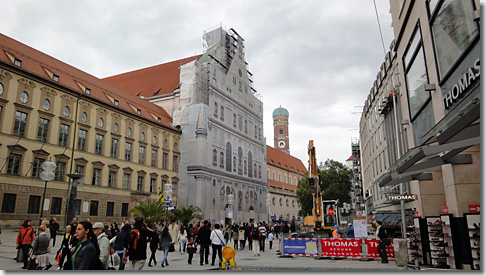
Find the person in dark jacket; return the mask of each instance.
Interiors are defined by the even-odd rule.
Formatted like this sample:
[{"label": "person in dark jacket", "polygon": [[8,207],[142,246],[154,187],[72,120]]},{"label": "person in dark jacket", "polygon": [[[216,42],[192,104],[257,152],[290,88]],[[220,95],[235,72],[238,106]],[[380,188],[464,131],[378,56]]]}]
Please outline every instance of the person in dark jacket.
[{"label": "person in dark jacket", "polygon": [[151,238],[155,235],[154,231],[148,228],[142,217],[136,217],[133,229],[137,229],[140,235],[137,244],[137,248],[128,250],[128,239],[129,233],[125,239],[124,252],[122,260],[125,264],[128,263],[128,259],[130,262],[130,270],[143,270],[147,255],[147,244]]},{"label": "person in dark jacket", "polygon": [[376,224],[375,224],[377,228],[376,232],[379,239],[380,239],[377,249],[377,251],[380,256],[382,260],[381,262],[384,263],[388,263],[387,253],[386,250],[385,241],[387,238],[387,236],[384,229],[382,227],[382,222],[380,221],[376,221]]},{"label": "person in dark jacket", "polygon": [[96,260],[100,261],[99,260],[100,250],[98,246],[97,238],[93,231],[91,222],[86,221],[81,221],[77,226],[75,236],[78,241],[78,243],[71,258],[72,260],[72,266],[73,270],[89,270],[96,269],[95,264]]},{"label": "person in dark jacket", "polygon": [[60,227],[58,223],[57,222],[56,218],[51,218],[49,227],[50,235],[50,236],[53,241],[53,247],[55,247],[56,241],[56,237],[59,231]]},{"label": "person in dark jacket", "polygon": [[160,247],[164,253],[164,255],[163,259],[161,263],[161,267],[167,266],[169,265],[168,260],[168,255],[170,246],[172,242],[172,237],[169,232],[169,228],[168,227],[164,227],[159,239],[160,241]]},{"label": "person in dark jacket", "polygon": [[347,231],[346,229],[347,237],[350,238],[355,238],[354,229],[353,224],[349,223],[348,226]]},{"label": "person in dark jacket", "polygon": [[[113,243],[114,243],[113,247],[116,253],[117,253],[121,260],[123,259],[123,254],[126,238],[128,233],[131,229],[131,225],[127,223],[122,227],[121,232],[117,232],[119,233],[112,239],[114,239]],[[118,270],[124,270],[125,266],[125,264],[122,260],[120,263]]]},{"label": "person in dark jacket", "polygon": [[200,248],[200,263],[201,267],[203,265],[203,261],[205,261],[205,264],[209,264],[209,247],[211,243],[210,237],[211,233],[211,230],[208,225],[209,222],[205,219],[203,227],[201,227],[198,231],[198,233],[196,243],[201,245]]},{"label": "person in dark jacket", "polygon": [[[244,234],[245,240],[248,240],[248,246],[250,251],[252,251],[253,244],[252,240],[250,236],[250,233],[252,229],[252,223],[245,223],[245,236]],[[243,244],[243,248],[244,250],[244,246]]]},{"label": "person in dark jacket", "polygon": [[112,222],[110,230],[112,239],[114,237],[116,237],[116,236],[120,231],[116,222]]},{"label": "person in dark jacket", "polygon": [[[71,239],[73,238],[73,234],[71,234],[71,226],[67,225],[65,229],[66,231],[63,237],[63,239],[61,245],[61,255],[59,261],[59,266],[58,270],[64,269],[62,268],[65,267],[65,269],[72,269],[70,246]],[[67,260],[65,265],[64,260],[67,256]]]},{"label": "person in dark jacket", "polygon": [[[151,267],[152,267],[151,263],[153,259],[154,264],[157,265],[156,258],[155,256],[157,249],[161,248],[160,247],[160,243],[159,245],[160,240],[158,235],[154,235],[150,240],[150,245],[149,245],[151,252],[151,257],[150,257],[148,266]],[[152,229],[155,233],[156,231],[156,226],[152,227]]]}]

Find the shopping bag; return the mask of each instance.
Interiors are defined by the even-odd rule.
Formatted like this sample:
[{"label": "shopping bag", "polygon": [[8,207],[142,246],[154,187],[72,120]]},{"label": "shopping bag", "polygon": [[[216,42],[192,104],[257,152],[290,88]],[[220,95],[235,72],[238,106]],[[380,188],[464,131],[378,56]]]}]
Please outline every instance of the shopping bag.
[{"label": "shopping bag", "polygon": [[54,263],[59,264],[60,260],[61,253],[61,249],[59,249],[56,254],[56,262]]},{"label": "shopping bag", "polygon": [[175,250],[175,248],[174,243],[170,243],[169,252],[174,252]]},{"label": "shopping bag", "polygon": [[27,265],[26,269],[29,270],[37,270],[38,266],[38,265],[36,261],[35,256],[30,256]]},{"label": "shopping bag", "polygon": [[24,256],[22,248],[21,247],[17,249],[17,256],[16,261],[19,262],[24,262]]}]

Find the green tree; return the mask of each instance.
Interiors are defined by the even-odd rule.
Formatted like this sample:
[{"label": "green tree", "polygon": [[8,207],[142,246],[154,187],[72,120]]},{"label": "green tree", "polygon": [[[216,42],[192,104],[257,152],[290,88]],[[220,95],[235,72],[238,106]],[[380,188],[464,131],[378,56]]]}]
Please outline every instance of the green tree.
[{"label": "green tree", "polygon": [[191,205],[189,206],[182,206],[175,209],[171,211],[171,215],[169,217],[174,220],[179,221],[184,225],[186,225],[192,220],[195,218],[201,220],[203,219],[203,216],[199,214],[201,211],[199,207],[195,207]]},{"label": "green tree", "polygon": [[345,202],[350,204],[351,198],[350,194],[352,183],[352,171],[342,163],[334,160],[329,159],[324,163],[320,162],[319,169],[319,176],[321,185],[321,189],[323,194],[323,200],[332,200],[339,199],[340,205]]},{"label": "green tree", "polygon": [[158,200],[155,200],[147,199],[142,201],[141,201],[132,209],[130,211],[132,214],[143,217],[145,222],[149,225],[153,225],[154,223],[162,221],[165,217],[165,208],[161,206],[158,205]]},{"label": "green tree", "polygon": [[297,200],[301,208],[298,213],[298,216],[304,217],[310,215],[312,215],[313,203],[313,199],[312,195],[310,191],[308,177],[308,173],[306,173],[305,177],[302,177],[299,181],[296,192]]}]

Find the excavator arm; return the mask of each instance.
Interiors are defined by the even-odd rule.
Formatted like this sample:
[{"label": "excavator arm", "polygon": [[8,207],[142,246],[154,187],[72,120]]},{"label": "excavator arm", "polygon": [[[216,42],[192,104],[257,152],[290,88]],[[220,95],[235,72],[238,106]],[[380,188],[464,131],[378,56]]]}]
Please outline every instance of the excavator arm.
[{"label": "excavator arm", "polygon": [[319,177],[316,158],[315,148],[313,144],[313,140],[310,140],[308,149],[309,159],[309,176],[308,180],[309,180],[310,191],[313,197],[313,205],[314,227],[314,231],[321,231],[323,226],[322,194],[320,187]]}]

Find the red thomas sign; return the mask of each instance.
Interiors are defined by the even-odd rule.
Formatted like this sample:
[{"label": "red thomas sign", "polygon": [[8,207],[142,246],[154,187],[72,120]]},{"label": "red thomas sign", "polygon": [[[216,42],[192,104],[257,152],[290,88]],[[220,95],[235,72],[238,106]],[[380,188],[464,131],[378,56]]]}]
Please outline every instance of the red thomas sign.
[{"label": "red thomas sign", "polygon": [[[379,243],[379,239],[366,239],[366,244],[368,253],[367,257],[374,257],[378,258],[380,257],[378,253],[377,248]],[[393,240],[395,239],[390,239],[392,243],[392,245],[386,247],[387,256],[390,258],[395,258],[395,253],[393,245]]]},{"label": "red thomas sign", "polygon": [[359,239],[320,239],[321,244],[322,252],[320,256],[329,257],[361,257],[361,247],[362,241]]}]

